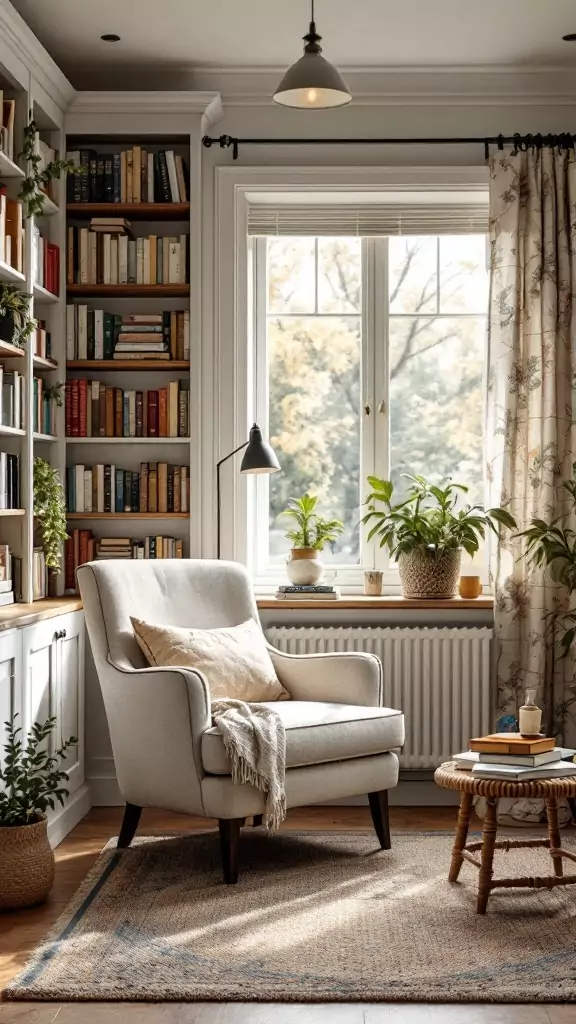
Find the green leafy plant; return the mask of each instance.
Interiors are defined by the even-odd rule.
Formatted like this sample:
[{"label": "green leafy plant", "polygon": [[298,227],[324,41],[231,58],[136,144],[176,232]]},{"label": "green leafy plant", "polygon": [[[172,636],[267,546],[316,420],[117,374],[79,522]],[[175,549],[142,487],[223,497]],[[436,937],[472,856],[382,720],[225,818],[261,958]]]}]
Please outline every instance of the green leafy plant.
[{"label": "green leafy plant", "polygon": [[[573,479],[563,482],[563,487],[570,499],[570,506],[565,512],[550,524],[538,518],[531,520],[530,526],[518,536],[526,539],[526,554],[529,564],[535,567],[546,567],[553,581],[566,587],[570,596],[576,589],[576,533],[573,529],[558,524],[572,515],[576,507],[576,463],[573,463]],[[561,657],[567,656],[576,638],[576,607],[565,613],[552,613],[552,624],[559,634]]]},{"label": "green leafy plant", "polygon": [[393,503],[394,488],[391,481],[370,476],[367,481],[372,489],[365,500],[368,510],[361,521],[370,527],[368,541],[378,536],[380,547],[387,547],[391,555],[396,556],[419,549],[429,550],[438,560],[446,550],[463,549],[472,557],[478,551],[480,538],[485,538],[487,528],[498,535],[499,527],[516,528],[516,522],[509,512],[500,508],[484,509],[482,505],[465,506],[457,510],[460,495],[468,492],[466,485],[449,482],[443,487],[429,484],[423,476],[405,474],[411,482],[407,498],[398,503]]},{"label": "green leafy plant", "polygon": [[0,282],[0,318],[12,318],[14,332],[10,342],[18,347],[23,348],[25,342],[37,325],[36,320],[30,316],[30,306],[31,296],[23,292],[13,285]]},{"label": "green leafy plant", "polygon": [[60,570],[61,560],[61,544],[67,539],[65,498],[59,473],[45,460],[37,456],[34,460],[33,504],[34,515],[38,521],[42,536],[42,544],[45,551],[46,567],[56,570]]},{"label": "green leafy plant", "polygon": [[47,402],[54,401],[58,407],[63,407],[63,401],[62,390],[64,386],[64,382],[56,382],[45,389],[43,393],[43,399]]},{"label": "green leafy plant", "polygon": [[40,170],[41,157],[36,148],[37,127],[33,118],[24,129],[23,148],[19,156],[25,161],[27,172],[18,196],[25,206],[28,217],[37,216],[42,214],[47,195],[46,190],[52,180],[59,177],[63,171],[77,175],[86,173],[86,168],[75,165],[74,161],[70,159],[50,161],[44,168]]},{"label": "green leafy plant", "polygon": [[17,713],[10,721],[5,722],[7,737],[4,747],[3,767],[0,767],[0,827],[16,827],[35,823],[48,808],[54,809],[56,800],[62,805],[69,791],[61,784],[69,779],[68,774],[57,766],[65,759],[66,751],[78,742],[75,737],[71,737],[51,756],[46,747],[45,742],[55,727],[56,717],[50,718],[43,723],[34,723],[26,739],[22,738],[22,729],[16,726]]},{"label": "green leafy plant", "polygon": [[309,548],[321,551],[326,544],[332,545],[343,530],[343,523],[337,519],[327,520],[318,515],[316,509],[318,498],[307,493],[300,498],[291,498],[287,507],[281,515],[288,516],[295,520],[296,528],[288,531],[285,536],[291,541],[294,548]]}]

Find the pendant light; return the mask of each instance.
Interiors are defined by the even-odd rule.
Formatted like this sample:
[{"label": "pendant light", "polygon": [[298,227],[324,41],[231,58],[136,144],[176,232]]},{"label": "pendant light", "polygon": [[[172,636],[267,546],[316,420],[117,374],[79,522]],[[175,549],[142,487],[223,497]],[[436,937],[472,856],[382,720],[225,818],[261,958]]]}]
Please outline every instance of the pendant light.
[{"label": "pendant light", "polygon": [[353,97],[337,69],[322,56],[322,49],[320,45],[321,36],[317,35],[314,17],[314,0],[311,0],[311,19],[308,34],[303,37],[305,42],[304,55],[288,69],[276,91],[273,98],[276,103],[286,106],[304,109],[321,109],[346,105]]}]

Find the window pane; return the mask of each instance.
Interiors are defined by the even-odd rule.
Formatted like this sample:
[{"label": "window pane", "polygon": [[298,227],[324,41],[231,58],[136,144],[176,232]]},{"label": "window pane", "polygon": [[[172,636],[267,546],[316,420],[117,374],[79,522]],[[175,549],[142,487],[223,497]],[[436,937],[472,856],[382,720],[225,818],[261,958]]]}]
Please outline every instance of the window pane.
[{"label": "window pane", "polygon": [[484,372],[486,353],[486,317],[471,318],[391,317],[390,322],[390,405],[391,473],[395,487],[405,488],[401,473],[420,473],[433,482],[449,477],[470,487],[468,498],[472,503],[483,500],[483,446]]},{"label": "window pane", "polygon": [[294,238],[280,237],[267,239],[268,259],[268,310],[273,313],[315,313],[315,238]]},{"label": "window pane", "polygon": [[437,311],[437,237],[402,236],[389,238],[389,304],[391,313],[420,313]]},{"label": "window pane", "polygon": [[488,276],[486,250],[487,241],[485,235],[471,235],[467,236],[441,236],[440,241],[440,313],[455,313],[485,314],[488,302]]},{"label": "window pane", "polygon": [[361,238],[350,238],[318,238],[318,313],[361,313]]},{"label": "window pane", "polygon": [[300,497],[307,491],[318,496],[320,514],[325,518],[340,518],[345,523],[345,532],[335,545],[334,554],[326,548],[323,555],[324,562],[359,563],[358,523],[360,499],[360,406],[361,327],[359,317],[268,318],[269,424],[270,439],[282,466],[282,472],[270,477],[270,561],[277,563],[285,560],[290,544],[284,535],[288,526],[287,520],[279,517],[291,497]]}]

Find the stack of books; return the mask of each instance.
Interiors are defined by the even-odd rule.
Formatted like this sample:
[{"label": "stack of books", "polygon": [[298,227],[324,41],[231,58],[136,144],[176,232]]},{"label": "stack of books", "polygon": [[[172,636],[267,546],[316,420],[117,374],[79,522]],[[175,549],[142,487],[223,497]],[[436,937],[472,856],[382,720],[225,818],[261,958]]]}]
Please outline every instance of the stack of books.
[{"label": "stack of books", "polygon": [[134,539],[123,537],[105,537],[97,540],[90,529],[74,529],[65,543],[65,591],[77,592],[76,583],[76,570],[78,566],[96,559],[134,559],[183,558],[183,541],[174,537],[162,536],[150,536],[140,539]]},{"label": "stack of books", "polygon": [[73,160],[75,165],[85,168],[86,173],[82,175],[67,175],[68,202],[113,203],[168,203],[188,202],[188,179],[187,168],[183,157],[170,150],[150,152],[139,146],[135,146],[128,150],[105,154],[98,154],[92,149],[67,152],[67,159]]},{"label": "stack of books", "polygon": [[572,749],[557,747],[554,738],[541,737],[530,739],[518,733],[498,733],[470,740],[470,750],[453,756],[458,769],[472,771],[473,776],[482,779],[506,780],[515,782],[564,777],[576,775],[576,765],[573,761],[576,751]]},{"label": "stack of books", "polygon": [[0,260],[20,273],[24,273],[24,231],[23,208],[21,203],[8,198],[6,186],[0,184]]},{"label": "stack of books", "polygon": [[276,593],[277,600],[318,600],[335,601],[340,599],[340,591],[329,585],[288,585],[279,587]]},{"label": "stack of books", "polygon": [[[144,360],[167,361],[174,359],[187,361],[190,356],[190,310],[169,310],[160,312],[116,314],[97,309],[90,309],[84,304],[68,304],[67,310],[66,345],[67,360],[103,360],[120,359],[134,361]],[[142,336],[146,336],[143,344],[139,344]],[[123,345],[117,346],[121,339]]]},{"label": "stack of books", "polygon": [[44,358],[51,358],[51,333],[47,328],[46,321],[40,319],[36,319],[36,326],[32,334],[32,346],[34,355]]},{"label": "stack of books", "polygon": [[99,464],[88,467],[80,463],[67,469],[66,480],[67,510],[71,513],[187,513],[189,509],[189,475],[187,466],[174,466],[163,463],[141,463],[139,472],[119,469],[112,465]]},{"label": "stack of books", "polygon": [[34,282],[55,295],[59,295],[60,287],[60,248],[42,236],[38,227],[34,224],[33,238]]},{"label": "stack of books", "polygon": [[65,389],[65,428],[67,437],[189,437],[189,405],[190,393],[187,380],[170,381],[166,387],[146,391],[126,390],[97,381],[82,378],[67,381]]},{"label": "stack of books", "polygon": [[187,282],[188,260],[188,235],[168,236],[151,235],[134,239],[128,237],[123,221],[119,229],[108,232],[86,228],[69,227],[67,253],[67,283],[84,285],[99,284],[111,285],[124,284],[153,285],[158,284],[183,284]]}]

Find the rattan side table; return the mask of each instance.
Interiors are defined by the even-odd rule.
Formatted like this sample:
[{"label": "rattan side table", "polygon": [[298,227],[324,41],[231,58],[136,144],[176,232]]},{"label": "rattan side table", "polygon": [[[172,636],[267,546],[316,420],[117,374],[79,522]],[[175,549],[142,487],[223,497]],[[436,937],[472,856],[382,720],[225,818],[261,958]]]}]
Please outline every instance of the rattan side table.
[{"label": "rattan side table", "polygon": [[[449,882],[457,881],[463,861],[467,860],[480,870],[476,913],[485,915],[490,893],[493,889],[516,887],[531,888],[552,887],[576,883],[576,874],[563,875],[562,857],[576,862],[576,855],[562,849],[557,814],[557,798],[576,798],[576,776],[548,780],[542,779],[523,782],[478,779],[470,772],[457,769],[454,762],[447,762],[436,770],[434,778],[439,786],[462,793],[449,874]],[[496,841],[497,829],[497,802],[500,797],[523,798],[541,798],[545,799],[548,827],[548,838],[523,840],[507,839]],[[493,857],[495,849],[525,848],[544,847],[548,849],[553,861],[554,875],[544,876],[493,879]],[[483,796],[486,800],[486,812],[483,824],[481,842],[466,843],[473,796]],[[480,860],[473,854],[481,850]]]}]

